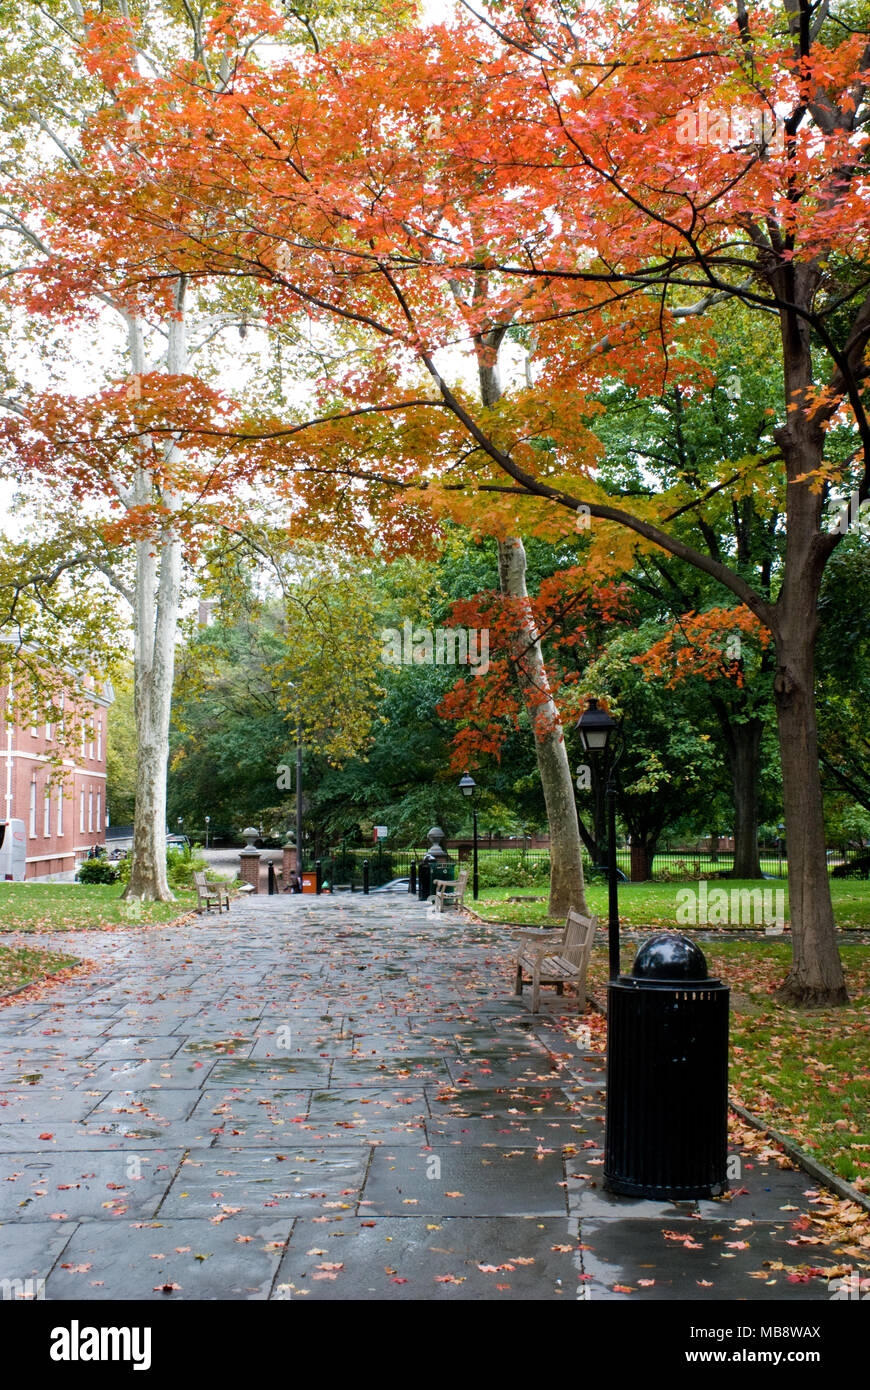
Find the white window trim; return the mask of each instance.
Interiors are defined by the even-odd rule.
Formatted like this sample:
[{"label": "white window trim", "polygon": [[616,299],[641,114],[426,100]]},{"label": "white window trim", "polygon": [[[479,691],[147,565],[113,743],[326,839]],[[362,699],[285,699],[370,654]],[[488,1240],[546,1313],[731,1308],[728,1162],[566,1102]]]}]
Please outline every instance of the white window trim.
[{"label": "white window trim", "polygon": [[29,819],[29,838],[36,839],[36,780],[34,776],[31,781],[30,788]]},{"label": "white window trim", "polygon": [[47,784],[44,791],[43,838],[50,838],[51,834],[51,818],[50,809],[51,805],[50,788]]}]

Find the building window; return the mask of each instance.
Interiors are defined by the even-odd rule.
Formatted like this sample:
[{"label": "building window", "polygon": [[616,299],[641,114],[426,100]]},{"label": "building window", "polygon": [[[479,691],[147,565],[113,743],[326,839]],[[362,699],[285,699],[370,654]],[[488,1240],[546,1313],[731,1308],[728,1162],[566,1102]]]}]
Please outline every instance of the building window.
[{"label": "building window", "polygon": [[103,828],[101,816],[101,793],[98,789],[96,796],[96,827],[98,832],[102,832]]},{"label": "building window", "polygon": [[83,788],[80,792],[80,832],[84,833],[85,827],[85,793]]},{"label": "building window", "polygon": [[97,727],[96,731],[97,735],[97,745],[96,756],[98,761],[102,761],[102,715],[97,715]]},{"label": "building window", "polygon": [[31,838],[35,838],[36,834],[36,805],[37,791],[35,778],[31,780],[30,789],[29,816],[29,833]]},{"label": "building window", "polygon": [[45,736],[46,740],[50,740],[52,733],[52,726],[50,722],[46,720],[45,729]]},{"label": "building window", "polygon": [[88,793],[88,831],[93,832],[93,791],[91,788]]},{"label": "building window", "polygon": [[64,833],[63,826],[64,792],[63,784],[58,788],[57,809],[57,820],[56,831],[58,838],[62,838]]},{"label": "building window", "polygon": [[50,837],[51,832],[50,821],[50,789],[47,785],[44,792],[44,818],[43,833],[46,838]]}]

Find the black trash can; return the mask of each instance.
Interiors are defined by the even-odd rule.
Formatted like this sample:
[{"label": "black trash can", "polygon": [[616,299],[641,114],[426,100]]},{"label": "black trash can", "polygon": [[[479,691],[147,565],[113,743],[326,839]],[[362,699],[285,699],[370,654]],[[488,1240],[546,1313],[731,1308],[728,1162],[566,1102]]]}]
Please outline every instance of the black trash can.
[{"label": "black trash can", "polygon": [[648,939],[639,950],[631,974],[610,982],[608,990],[608,1039],[604,1187],[611,1192],[631,1196],[681,1200],[718,1196],[725,1190],[727,1175],[727,1123],[729,987],[708,976],[704,955],[693,941],[676,933],[662,933]]}]

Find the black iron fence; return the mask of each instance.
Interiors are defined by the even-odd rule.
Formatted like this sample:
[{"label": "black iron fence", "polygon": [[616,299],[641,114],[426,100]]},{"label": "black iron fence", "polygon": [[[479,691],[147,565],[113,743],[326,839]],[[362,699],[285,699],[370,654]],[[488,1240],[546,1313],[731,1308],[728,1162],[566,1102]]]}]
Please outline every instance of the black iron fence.
[{"label": "black iron fence", "polygon": [[[421,848],[390,848],[380,847],[331,850],[320,857],[322,881],[330,887],[362,889],[364,863],[368,864],[369,886],[375,888],[411,876],[412,864],[417,874],[425,851]],[[550,870],[550,855],[548,849],[497,849],[481,848],[478,855],[480,888],[546,886]],[[648,869],[651,880],[660,882],[708,879],[732,874],[734,858],[733,851],[712,852],[707,849],[668,848],[657,850]],[[870,878],[870,849],[851,848],[828,851],[828,867],[832,877]],[[759,858],[762,873],[769,878],[786,879],[788,874],[787,853],[777,848],[761,848]],[[472,850],[463,846],[450,852],[449,858],[453,865],[471,868]],[[617,849],[617,867],[626,880],[631,877],[631,853],[628,847]],[[592,880],[604,870],[583,850],[584,873]],[[306,869],[315,867],[306,861]]]}]

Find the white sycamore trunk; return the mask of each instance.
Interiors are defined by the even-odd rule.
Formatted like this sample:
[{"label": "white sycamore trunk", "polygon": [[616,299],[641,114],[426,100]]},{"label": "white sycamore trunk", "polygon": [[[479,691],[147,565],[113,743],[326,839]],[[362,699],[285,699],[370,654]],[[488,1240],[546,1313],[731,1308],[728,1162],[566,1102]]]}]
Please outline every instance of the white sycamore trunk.
[{"label": "white sycamore trunk", "polygon": [[[526,582],[526,554],[521,538],[507,538],[498,542],[499,580],[502,594],[518,600],[526,612],[515,653],[515,669],[522,698],[531,722],[537,762],[548,819],[550,842],[550,890],[548,911],[551,916],[564,917],[570,908],[588,914],[582,865],[582,852],[573,782],[559,711],[553,698],[533,617]],[[495,405],[501,394],[496,355],[498,338],[482,343],[478,358],[482,402],[488,406]]]},{"label": "white sycamore trunk", "polygon": [[[175,899],[166,877],[166,787],[171,706],[180,597],[182,555],[180,541],[171,523],[164,523],[158,537],[137,541],[134,604],[134,701],[137,732],[136,798],[131,873],[125,893],[126,898],[168,901]],[[187,365],[184,311],[184,279],[178,281],[175,313],[169,321],[168,373],[183,374]],[[146,467],[137,471],[133,505],[146,507],[154,501],[155,479]],[[130,337],[134,379],[139,378],[145,365],[140,326],[132,324]],[[180,499],[164,485],[159,500],[170,513],[176,509]],[[177,455],[173,442],[167,443],[166,460],[170,465]]]}]

